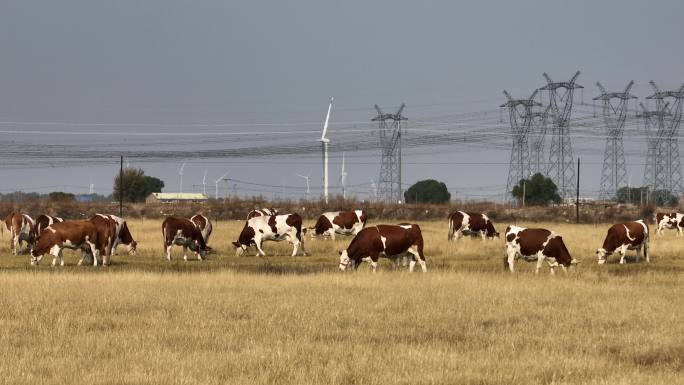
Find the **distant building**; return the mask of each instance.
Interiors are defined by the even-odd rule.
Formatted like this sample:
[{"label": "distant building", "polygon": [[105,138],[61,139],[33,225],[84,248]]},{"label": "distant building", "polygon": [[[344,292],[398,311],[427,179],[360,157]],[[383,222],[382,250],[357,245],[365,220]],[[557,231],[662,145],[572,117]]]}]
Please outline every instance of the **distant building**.
[{"label": "distant building", "polygon": [[200,193],[151,193],[146,199],[146,203],[177,203],[186,202],[199,203],[208,201],[208,196],[204,194]]}]

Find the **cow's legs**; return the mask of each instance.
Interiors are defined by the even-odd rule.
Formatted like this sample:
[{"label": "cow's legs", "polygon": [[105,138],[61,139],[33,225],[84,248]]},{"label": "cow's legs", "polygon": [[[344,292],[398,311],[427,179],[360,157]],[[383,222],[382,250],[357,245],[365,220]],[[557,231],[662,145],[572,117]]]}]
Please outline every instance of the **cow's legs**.
[{"label": "cow's legs", "polygon": [[554,268],[558,266],[560,266],[559,265],[555,258],[546,258],[548,265],[549,263],[550,271],[550,275],[555,275],[555,271]]},{"label": "cow's legs", "polygon": [[420,263],[421,267],[423,273],[427,272],[426,264],[424,260],[420,258],[420,256],[418,252],[412,248],[409,248],[408,251],[413,257],[409,265],[409,271],[412,273],[415,266],[416,262]]},{"label": "cow's legs", "polygon": [[189,248],[185,245],[183,245],[183,250],[184,258],[183,256],[184,261],[187,261],[187,250]]},{"label": "cow's legs", "polygon": [[13,255],[17,255],[19,251],[18,249],[20,246],[20,244],[19,235],[13,233],[12,236],[11,243],[12,251]]},{"label": "cow's legs", "polygon": [[486,236],[486,232],[484,231],[480,231],[480,235],[482,240],[485,240]]},{"label": "cow's legs", "polygon": [[619,248],[619,253],[621,257],[619,262],[620,264],[624,264],[625,262],[626,250],[626,246],[623,246]]},{"label": "cow's legs", "polygon": [[90,250],[93,256],[93,266],[97,266],[98,264],[98,255],[100,254],[98,249],[97,249],[95,244],[91,243],[90,241],[86,241],[86,244]]},{"label": "cow's legs", "polygon": [[[545,258],[542,252],[541,251],[537,253],[537,262],[536,267],[535,274],[538,274],[541,267]],[[552,273],[553,272],[553,268],[551,268]]]},{"label": "cow's legs", "polygon": [[[262,256],[266,256],[262,248],[262,243],[264,242],[260,239],[255,239],[255,245],[257,249],[257,256],[261,255]],[[296,252],[296,247],[294,251]],[[293,255],[294,257],[294,254]]]},{"label": "cow's legs", "polygon": [[641,252],[642,246],[640,246],[635,249],[636,255],[636,262],[639,263],[641,255]]},{"label": "cow's legs", "polygon": [[683,228],[678,225],[677,226],[678,234],[679,236],[683,236],[684,235],[683,230],[684,228]]},{"label": "cow's legs", "polygon": [[166,245],[166,257],[168,261],[171,261],[171,252],[172,246],[173,245],[170,244]]},{"label": "cow's legs", "polygon": [[369,256],[370,262],[372,268],[372,272],[375,273],[376,273],[377,268],[378,264],[377,262],[378,258],[377,254],[375,257]]},{"label": "cow's legs", "polygon": [[514,273],[514,268],[515,258],[517,254],[517,250],[516,250],[512,248],[507,248],[506,253],[507,251],[507,257],[508,267],[511,273]]}]

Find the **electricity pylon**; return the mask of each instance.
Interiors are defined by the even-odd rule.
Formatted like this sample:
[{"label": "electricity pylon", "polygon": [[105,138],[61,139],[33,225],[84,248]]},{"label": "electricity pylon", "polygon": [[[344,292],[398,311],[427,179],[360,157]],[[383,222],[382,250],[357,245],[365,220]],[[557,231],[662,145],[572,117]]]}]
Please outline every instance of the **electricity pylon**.
[{"label": "electricity pylon", "polygon": [[403,126],[402,122],[408,119],[402,115],[405,104],[402,104],[395,114],[384,114],[376,103],[374,106],[379,115],[371,120],[379,123],[379,135],[382,154],[381,159],[381,166],[378,190],[379,198],[387,202],[403,202],[402,183],[402,143],[401,139]]}]

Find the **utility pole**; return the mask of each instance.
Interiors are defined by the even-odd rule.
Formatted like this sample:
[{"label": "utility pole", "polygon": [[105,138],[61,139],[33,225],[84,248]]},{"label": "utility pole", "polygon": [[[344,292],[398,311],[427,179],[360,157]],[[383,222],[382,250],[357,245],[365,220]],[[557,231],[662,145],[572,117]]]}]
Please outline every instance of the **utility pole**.
[{"label": "utility pole", "polygon": [[381,151],[381,165],[379,183],[379,194],[382,199],[387,202],[399,202],[403,201],[402,184],[402,129],[404,125],[402,122],[408,120],[402,114],[406,104],[402,104],[395,114],[384,114],[376,103],[374,107],[378,114],[372,121],[378,122]]},{"label": "utility pole", "polygon": [[555,82],[545,73],[543,74],[548,84],[539,89],[548,91],[550,111],[549,111],[553,121],[551,142],[547,174],[555,183],[558,187],[561,196],[564,200],[572,196],[574,169],[572,151],[569,128],[570,117],[572,109],[574,93],[575,89],[582,89],[584,86],[574,83],[580,74],[578,70],[573,77],[567,82]]},{"label": "utility pole", "polygon": [[534,115],[532,111],[533,107],[542,105],[534,100],[538,90],[535,90],[528,99],[513,99],[509,93],[504,90],[503,92],[508,101],[500,106],[502,108],[508,108],[513,141],[511,149],[511,153],[509,165],[509,171],[506,188],[506,195],[510,200],[513,187],[526,178],[530,170],[528,136]]},{"label": "utility pole", "polygon": [[577,174],[576,195],[576,223],[579,224],[579,201],[580,181],[580,159],[578,156],[577,163]]},{"label": "utility pole", "polygon": [[123,193],[124,195],[123,188],[123,157],[121,154],[120,161],[120,165],[119,196],[119,216],[123,218]]},{"label": "utility pole", "polygon": [[[626,183],[627,173],[624,152],[623,140],[624,126],[627,115],[628,103],[630,99],[635,99],[637,97],[628,93],[635,82],[630,81],[623,92],[614,92],[608,93],[602,85],[598,82],[596,84],[602,94],[592,99],[601,101],[603,118],[607,128],[607,135],[605,147],[604,157],[599,196],[601,200],[612,200],[617,199],[617,192]],[[617,104],[612,103],[617,99]]]}]

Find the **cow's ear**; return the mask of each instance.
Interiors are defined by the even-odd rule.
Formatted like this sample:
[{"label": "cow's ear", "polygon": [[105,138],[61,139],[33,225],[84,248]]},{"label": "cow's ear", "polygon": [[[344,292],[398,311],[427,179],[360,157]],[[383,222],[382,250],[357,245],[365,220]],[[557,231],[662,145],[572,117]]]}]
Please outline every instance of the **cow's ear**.
[{"label": "cow's ear", "polygon": [[240,243],[236,242],[232,242],[233,245],[237,248],[239,248],[241,246]]}]

